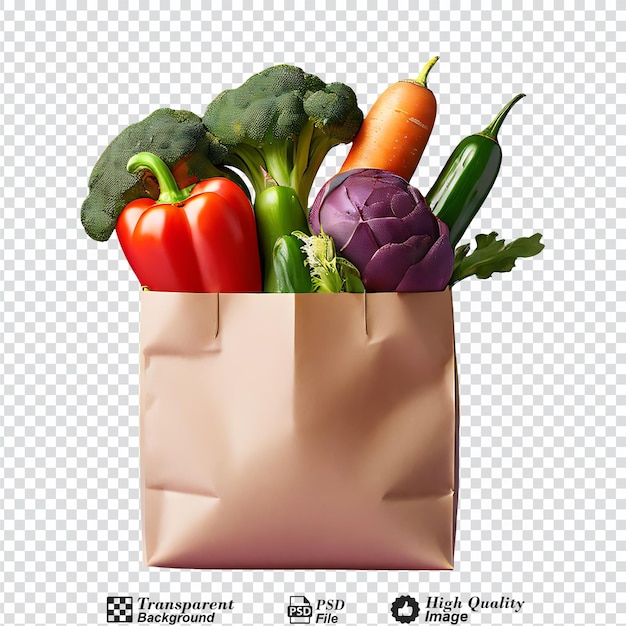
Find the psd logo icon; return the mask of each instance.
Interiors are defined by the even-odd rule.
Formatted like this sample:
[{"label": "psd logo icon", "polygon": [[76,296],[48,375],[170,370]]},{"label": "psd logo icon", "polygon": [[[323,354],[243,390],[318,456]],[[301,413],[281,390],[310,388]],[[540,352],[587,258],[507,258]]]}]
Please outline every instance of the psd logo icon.
[{"label": "psd logo icon", "polygon": [[107,597],[107,623],[132,623],[133,619],[133,597]]},{"label": "psd logo icon", "polygon": [[406,595],[398,597],[393,603],[391,607],[391,613],[395,620],[400,623],[407,624],[416,620],[419,614],[419,604],[413,597]]},{"label": "psd logo icon", "polygon": [[291,624],[310,624],[310,622],[313,612],[312,606],[308,599],[304,596],[291,596],[287,609],[287,613]]}]

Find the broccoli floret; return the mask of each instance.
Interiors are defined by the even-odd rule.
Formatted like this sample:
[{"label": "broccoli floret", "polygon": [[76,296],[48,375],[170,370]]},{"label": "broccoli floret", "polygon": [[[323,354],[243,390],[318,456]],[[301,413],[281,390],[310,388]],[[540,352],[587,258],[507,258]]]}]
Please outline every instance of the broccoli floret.
[{"label": "broccoli floret", "polygon": [[245,185],[234,172],[214,166],[208,156],[211,142],[199,116],[189,112],[163,108],[157,110],[141,121],[126,128],[112,141],[95,164],[89,180],[89,194],[82,205],[81,220],[87,234],[97,241],[107,241],[115,228],[119,215],[127,204],[140,197],[159,198],[159,189],[155,178],[146,170],[136,174],[129,173],[126,168],[129,158],[142,151],[152,152],[164,161],[172,171],[180,187],[183,188],[200,180],[216,176],[225,176],[234,180],[245,189]]},{"label": "broccoli floret", "polygon": [[341,83],[326,84],[318,77],[293,66],[283,64],[268,68],[252,76],[240,87],[222,92],[207,107],[203,121],[212,138],[210,157],[214,163],[230,165],[239,169],[249,178],[256,193],[260,193],[266,186],[266,172],[278,185],[293,187],[303,207],[307,207],[310,190],[323,159],[333,146],[352,141],[363,121],[363,113],[358,107],[356,95],[350,87]]}]

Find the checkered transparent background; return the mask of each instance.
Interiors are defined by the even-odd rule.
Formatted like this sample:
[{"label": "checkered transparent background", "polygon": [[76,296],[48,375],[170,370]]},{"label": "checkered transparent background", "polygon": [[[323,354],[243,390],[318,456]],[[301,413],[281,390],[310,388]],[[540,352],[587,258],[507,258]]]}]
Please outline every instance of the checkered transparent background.
[{"label": "checkered transparent background", "polygon": [[[107,595],[142,595],[157,599],[233,599],[240,608],[223,623],[282,625],[289,594],[344,596],[350,608],[347,624],[389,624],[389,605],[398,594],[455,596],[512,597],[526,601],[520,614],[493,611],[471,614],[473,624],[626,624],[624,467],[625,417],[624,366],[625,276],[624,166],[624,108],[626,14],[615,2],[565,10],[531,0],[520,11],[480,2],[450,3],[368,3],[300,2],[298,11],[281,2],[206,3],[202,10],[186,0],[176,12],[165,3],[97,3],[98,9],[83,10],[84,3],[5,2],[1,11],[2,185],[2,403],[0,609],[5,624],[105,624]],[[512,111],[500,134],[504,155],[501,174],[470,235],[495,229],[508,239],[543,231],[546,249],[538,258],[520,261],[514,272],[483,281],[471,278],[454,288],[462,415],[460,500],[456,569],[452,572],[183,571],[148,569],[141,564],[138,456],[138,367],[139,291],[115,238],[101,245],[86,237],[78,217],[91,167],[107,145],[123,128],[163,105],[202,113],[212,97],[272,63],[287,62],[353,86],[365,111],[388,83],[413,74],[434,54],[442,56],[429,81],[439,101],[438,122],[414,181],[425,193],[459,139],[484,127],[502,105],[521,90],[528,94]],[[317,182],[334,173],[346,150],[330,154]]]}]

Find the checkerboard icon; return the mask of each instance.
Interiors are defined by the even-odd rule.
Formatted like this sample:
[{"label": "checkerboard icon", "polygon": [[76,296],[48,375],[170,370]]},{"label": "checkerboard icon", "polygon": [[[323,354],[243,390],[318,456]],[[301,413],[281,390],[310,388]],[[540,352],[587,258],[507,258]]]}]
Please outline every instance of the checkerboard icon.
[{"label": "checkerboard icon", "polygon": [[107,623],[131,623],[133,620],[133,597],[107,597]]}]

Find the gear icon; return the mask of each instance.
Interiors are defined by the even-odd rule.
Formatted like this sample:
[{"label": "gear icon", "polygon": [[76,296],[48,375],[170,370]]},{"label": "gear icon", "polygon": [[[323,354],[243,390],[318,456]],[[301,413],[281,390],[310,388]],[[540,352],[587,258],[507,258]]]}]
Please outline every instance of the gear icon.
[{"label": "gear icon", "polygon": [[411,623],[416,620],[419,614],[419,604],[413,597],[406,595],[398,597],[393,603],[391,607],[391,614],[397,622],[405,624]]}]

